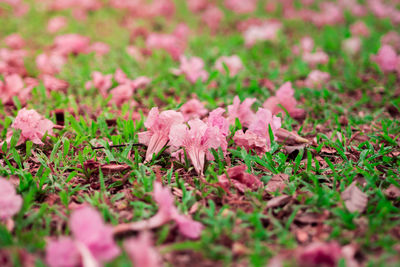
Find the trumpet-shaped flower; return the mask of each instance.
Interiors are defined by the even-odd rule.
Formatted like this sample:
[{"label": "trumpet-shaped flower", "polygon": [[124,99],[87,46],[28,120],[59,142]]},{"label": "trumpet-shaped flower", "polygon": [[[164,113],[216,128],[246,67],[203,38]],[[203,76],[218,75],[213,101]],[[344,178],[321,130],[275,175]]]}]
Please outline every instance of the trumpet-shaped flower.
[{"label": "trumpet-shaped flower", "polygon": [[86,90],[87,89],[91,89],[93,87],[99,90],[100,94],[105,98],[107,97],[108,93],[108,89],[110,89],[112,85],[112,79],[113,75],[112,74],[104,75],[101,73],[97,71],[96,71],[92,73],[92,80],[87,82],[85,85]]},{"label": "trumpet-shaped flower", "polygon": [[136,238],[131,238],[124,242],[124,247],[128,255],[134,264],[134,266],[153,267],[157,267],[162,266],[161,258],[156,248],[154,248],[150,232],[143,232]]},{"label": "trumpet-shaped flower", "polygon": [[184,124],[176,124],[172,126],[170,132],[169,136],[171,145],[175,147],[184,147],[195,169],[198,174],[202,174],[204,169],[205,157],[210,148],[218,149],[222,143],[220,132],[217,127],[210,127],[202,121],[198,119],[196,119],[188,122],[190,128]]},{"label": "trumpet-shaped flower", "polygon": [[208,113],[208,110],[205,108],[203,103],[196,99],[191,99],[181,106],[180,110],[182,113],[184,117],[185,121],[187,121],[191,119],[200,118]]},{"label": "trumpet-shaped flower", "polygon": [[254,113],[251,109],[251,107],[256,100],[255,98],[246,98],[241,104],[239,97],[237,96],[236,95],[233,101],[233,104],[228,106],[228,120],[230,124],[234,124],[235,123],[235,119],[238,118],[241,123],[244,127],[248,127],[249,125],[252,121],[254,117]]},{"label": "trumpet-shaped flower", "polygon": [[208,76],[208,72],[204,70],[204,63],[202,59],[198,57],[193,57],[189,59],[184,56],[180,57],[180,68],[174,71],[175,74],[179,75],[183,74],[189,82],[194,83],[199,79],[203,82],[207,80],[209,75]]},{"label": "trumpet-shaped flower", "polygon": [[216,60],[215,67],[219,72],[223,73],[227,72],[225,70],[224,64],[225,64],[229,71],[229,76],[232,77],[236,76],[243,68],[243,65],[241,59],[236,55],[232,55],[234,56],[226,57],[228,56],[223,56]]},{"label": "trumpet-shaped flower", "polygon": [[22,200],[21,196],[17,194],[15,189],[13,185],[7,180],[4,178],[0,178],[0,220],[6,220],[17,214],[20,209],[21,209],[22,204]]},{"label": "trumpet-shaped flower", "polygon": [[[17,116],[14,121],[11,125],[11,128],[21,130],[20,140],[19,138],[18,144],[21,144],[26,141],[30,140],[34,143],[39,145],[43,145],[43,142],[41,140],[46,133],[46,131],[49,135],[53,134],[52,130],[54,126],[53,122],[45,118],[38,113],[34,110],[27,110],[25,107],[18,112]],[[11,140],[12,135],[12,131],[9,131],[7,137],[7,143]]]},{"label": "trumpet-shaped flower", "polygon": [[157,107],[151,109],[149,113],[146,122],[143,124],[147,127],[147,131],[139,133],[139,142],[148,146],[146,153],[145,161],[151,161],[153,154],[157,154],[168,143],[169,139],[170,130],[173,125],[180,124],[184,122],[184,118],[182,114],[178,112],[171,110],[164,111],[160,113]]},{"label": "trumpet-shaped flower", "polygon": [[324,83],[328,82],[330,78],[330,74],[326,72],[323,72],[319,70],[314,70],[310,72],[305,81],[305,85],[310,88],[320,88],[322,87]]},{"label": "trumpet-shaped flower", "polygon": [[294,96],[294,91],[291,82],[287,82],[282,85],[276,93],[276,96],[271,97],[266,100],[263,105],[264,108],[269,110],[275,115],[283,111],[278,105],[280,104],[293,118],[301,118],[304,114],[304,110],[296,108],[297,102]]},{"label": "trumpet-shaped flower", "polygon": [[383,72],[390,72],[396,70],[397,63],[397,59],[398,57],[395,50],[394,50],[392,46],[388,45],[383,45],[379,50],[377,54],[378,55],[373,56],[372,58],[378,65]]}]

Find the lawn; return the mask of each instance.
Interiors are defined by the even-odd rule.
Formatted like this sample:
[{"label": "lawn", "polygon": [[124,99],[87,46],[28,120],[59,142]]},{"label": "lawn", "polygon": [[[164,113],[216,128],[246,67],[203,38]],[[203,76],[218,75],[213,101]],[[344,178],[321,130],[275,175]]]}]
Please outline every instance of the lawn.
[{"label": "lawn", "polygon": [[286,0],[0,0],[0,266],[48,266],[53,267],[136,266],[145,267],[168,266],[400,266],[400,1],[358,0]]}]

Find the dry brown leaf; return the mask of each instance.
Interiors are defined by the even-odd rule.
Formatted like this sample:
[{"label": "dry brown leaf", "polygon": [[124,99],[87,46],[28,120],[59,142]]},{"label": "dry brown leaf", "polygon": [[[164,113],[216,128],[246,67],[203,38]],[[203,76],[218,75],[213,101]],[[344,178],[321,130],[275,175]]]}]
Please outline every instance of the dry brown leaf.
[{"label": "dry brown leaf", "polygon": [[387,197],[391,199],[395,199],[400,197],[400,188],[396,187],[396,186],[392,184],[384,191]]},{"label": "dry brown leaf", "polygon": [[350,212],[354,212],[357,211],[361,213],[364,211],[367,205],[368,199],[367,195],[360,190],[356,185],[356,182],[353,182],[349,187],[342,192],[341,196],[344,202],[346,207]]},{"label": "dry brown leaf", "polygon": [[271,179],[267,184],[266,189],[267,192],[276,192],[278,189],[280,193],[282,191],[286,186],[285,182],[288,181],[289,177],[289,175],[285,174],[281,173],[283,174],[278,174],[274,175]]},{"label": "dry brown leaf", "polygon": [[271,199],[272,200],[269,200],[267,204],[267,208],[273,208],[285,205],[291,200],[291,196],[286,195],[282,195]]},{"label": "dry brown leaf", "polygon": [[278,141],[284,142],[286,144],[303,144],[308,143],[310,142],[306,139],[300,136],[296,133],[292,132],[290,132],[282,128],[279,128],[276,133],[276,135],[278,139]]}]

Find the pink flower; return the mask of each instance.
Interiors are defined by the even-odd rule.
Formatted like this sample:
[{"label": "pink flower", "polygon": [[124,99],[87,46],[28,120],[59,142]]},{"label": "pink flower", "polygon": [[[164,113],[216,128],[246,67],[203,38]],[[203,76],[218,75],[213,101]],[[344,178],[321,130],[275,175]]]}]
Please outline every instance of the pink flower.
[{"label": "pink flower", "polygon": [[108,90],[111,88],[113,75],[112,74],[104,75],[98,71],[94,71],[92,74],[92,80],[87,82],[84,87],[89,90],[93,87],[99,90],[100,94],[105,98],[106,98],[108,94]]},{"label": "pink flower", "polygon": [[189,10],[195,13],[201,11],[202,11],[207,8],[208,2],[208,0],[187,0],[187,3]]},{"label": "pink flower", "polygon": [[27,99],[28,99],[31,92],[31,91],[35,85],[29,85],[25,86],[24,80],[17,74],[11,74],[13,75],[5,76],[4,81],[4,83],[0,83],[0,94],[1,100],[3,104],[12,104],[13,102],[13,97],[15,96],[23,103],[25,103]]},{"label": "pink flower", "polygon": [[151,50],[156,49],[162,49],[169,53],[174,60],[178,60],[185,50],[187,41],[185,37],[180,35],[181,34],[166,34],[152,33],[147,37],[146,42],[146,47]]},{"label": "pink flower", "polygon": [[[25,107],[18,112],[17,116],[14,121],[11,125],[11,128],[21,130],[20,138],[18,142],[18,145],[23,143],[28,140],[30,140],[34,143],[40,145],[45,144],[41,140],[46,133],[50,135],[53,135],[52,129],[55,125],[50,120],[46,119],[34,110],[27,110]],[[12,131],[9,131],[7,137],[7,143],[11,140],[12,135]]]},{"label": "pink flower", "polygon": [[151,220],[154,218],[159,218],[160,222],[164,223],[170,220],[173,220],[177,223],[180,233],[187,237],[192,239],[196,239],[200,236],[203,229],[204,228],[202,224],[191,219],[190,217],[180,214],[174,204],[174,200],[173,196],[168,188],[162,187],[161,183],[155,182],[154,185],[153,197],[156,202],[159,206],[159,211]]},{"label": "pink flower", "polygon": [[281,29],[282,25],[280,22],[272,21],[267,21],[269,22],[265,22],[261,25],[254,25],[249,27],[243,34],[245,40],[245,44],[248,48],[249,47],[253,46],[256,42],[261,41],[275,41],[277,38],[278,31]]},{"label": "pink flower", "polygon": [[248,130],[244,133],[243,130],[237,130],[233,138],[234,142],[239,146],[244,148],[244,149],[248,151],[253,150],[257,155],[261,156],[266,153],[269,149],[267,146],[267,140],[264,138]]},{"label": "pink flower", "polygon": [[146,121],[144,124],[148,130],[138,134],[139,138],[139,142],[148,146],[146,153],[145,161],[147,162],[151,160],[153,155],[158,153],[168,143],[169,139],[170,130],[173,125],[183,123],[184,119],[183,115],[179,112],[171,110],[164,111],[160,113],[156,107],[151,109],[149,113]]},{"label": "pink flower", "polygon": [[229,124],[228,120],[224,117],[222,115],[225,111],[226,110],[222,108],[218,108],[210,112],[207,122],[207,124],[211,127],[217,127],[220,131],[221,134],[226,137],[228,136],[230,132],[229,129]]},{"label": "pink flower", "polygon": [[55,76],[47,75],[46,74],[42,76],[43,83],[46,89],[50,91],[63,91],[68,88],[69,84],[65,81],[54,77]]},{"label": "pink flower", "polygon": [[59,73],[66,62],[66,58],[63,56],[57,53],[52,53],[48,54],[41,54],[36,57],[36,63],[37,67],[41,73],[52,75]]},{"label": "pink flower", "polygon": [[343,21],[343,9],[339,6],[334,3],[328,2],[324,2],[320,4],[320,10],[318,13],[317,11],[309,13],[309,19],[316,25],[320,27],[321,27],[325,25],[334,25],[339,23]]},{"label": "pink flower", "polygon": [[301,50],[302,48],[303,53],[311,53],[313,51],[314,47],[314,40],[310,37],[306,36],[308,37],[303,37],[300,42]]},{"label": "pink flower", "polygon": [[172,126],[170,132],[169,136],[171,145],[177,147],[181,147],[185,148],[186,152],[192,163],[195,169],[198,174],[203,174],[206,153],[212,148],[217,149],[221,146],[222,141],[219,129],[216,127],[210,127],[202,121],[198,119],[196,119],[188,122],[190,129],[184,124],[176,124]]},{"label": "pink flower", "polygon": [[257,0],[245,0],[247,1],[239,0],[225,0],[224,3],[227,9],[229,9],[238,14],[244,14],[254,12],[257,6]]},{"label": "pink flower", "polygon": [[325,52],[321,51],[316,51],[318,52],[310,53],[304,53],[302,59],[311,66],[313,67],[317,65],[318,64],[327,64],[329,60],[329,57]]},{"label": "pink flower", "polygon": [[227,107],[229,116],[228,120],[231,125],[235,124],[235,119],[238,118],[243,127],[248,127],[249,125],[252,121],[254,117],[254,113],[251,109],[251,107],[256,100],[255,98],[247,98],[242,102],[244,103],[240,103],[240,100],[238,96],[235,96],[234,101],[233,99],[233,104]]},{"label": "pink flower", "polygon": [[314,242],[304,248],[300,249],[297,255],[297,261],[300,266],[308,266],[313,267],[322,266],[333,267],[337,266],[338,262],[342,255],[341,247],[335,242],[328,243]]},{"label": "pink flower", "polygon": [[47,27],[47,31],[50,33],[55,33],[61,30],[62,28],[66,27],[67,23],[67,19],[65,17],[61,16],[56,16],[58,17],[51,18],[48,22]]},{"label": "pink flower", "polygon": [[56,37],[54,40],[54,50],[55,52],[65,56],[69,54],[73,54],[86,53],[89,51],[90,43],[90,39],[87,37],[77,34],[64,34],[66,35],[61,35]]},{"label": "pink flower", "polygon": [[6,48],[0,48],[0,73],[4,75],[9,75],[13,74],[26,75],[26,71],[24,63],[24,59],[28,53],[24,50],[10,50]]},{"label": "pink flower", "polygon": [[81,261],[81,257],[79,252],[72,238],[62,237],[58,240],[52,240],[47,244],[46,249],[46,263],[51,267],[75,267],[80,265]]},{"label": "pink flower", "polygon": [[110,92],[110,94],[112,97],[110,101],[110,103],[112,103],[116,105],[117,106],[121,106],[126,102],[132,98],[135,88],[134,88],[129,84],[123,84],[113,88]]},{"label": "pink flower", "polygon": [[16,214],[18,213],[21,208],[23,201],[22,202],[22,197],[16,193],[16,191],[14,187],[8,180],[4,178],[0,178],[0,221],[3,220],[3,221],[11,218]]},{"label": "pink flower", "polygon": [[208,78],[208,72],[204,70],[204,63],[202,59],[198,57],[193,57],[189,59],[188,60],[185,56],[181,56],[183,57],[180,57],[180,68],[174,72],[178,75],[184,74],[187,80],[192,83],[196,83],[199,79],[203,82],[205,82]]},{"label": "pink flower", "polygon": [[12,49],[20,49],[24,47],[25,46],[25,42],[24,40],[19,34],[15,33],[8,36],[4,39],[5,44]]},{"label": "pink flower", "polygon": [[90,46],[88,50],[90,51],[88,52],[94,52],[96,56],[100,57],[108,53],[109,53],[110,49],[109,45],[101,42],[96,42],[91,45]]},{"label": "pink flower", "polygon": [[283,111],[278,105],[282,105],[286,110],[292,118],[301,118],[304,114],[304,110],[296,108],[297,102],[294,96],[294,91],[291,82],[287,82],[282,85],[276,93],[276,97],[270,97],[264,102],[263,107],[271,111],[274,115]]},{"label": "pink flower", "polygon": [[226,72],[224,66],[225,64],[229,71],[229,76],[232,77],[236,76],[243,68],[243,65],[241,59],[236,55],[232,55],[234,56],[226,57],[228,56],[223,56],[216,60],[215,67],[219,72],[224,73]]},{"label": "pink flower", "polygon": [[204,23],[210,28],[211,32],[215,32],[219,27],[220,23],[224,16],[224,14],[217,6],[213,5],[211,5],[206,9],[201,18]]},{"label": "pink flower", "polygon": [[399,50],[400,50],[400,36],[397,32],[393,31],[391,31],[381,37],[381,44],[384,45],[389,45],[393,47],[394,49]]},{"label": "pink flower", "polygon": [[350,37],[352,38],[345,39],[342,44],[342,49],[346,52],[351,55],[355,55],[356,54],[360,51],[361,45],[361,41],[359,37]]},{"label": "pink flower", "polygon": [[240,192],[244,193],[247,189],[256,190],[264,185],[263,184],[255,175],[246,172],[247,167],[245,166],[247,165],[240,165],[228,169],[226,174],[228,175],[224,174],[218,177],[219,182],[223,187],[228,188],[231,182]]},{"label": "pink flower", "polygon": [[383,72],[390,72],[396,70],[397,63],[398,57],[395,50],[394,50],[392,46],[388,45],[383,45],[379,50],[377,54],[377,55],[372,56],[372,60],[376,62],[376,63],[380,68]]},{"label": "pink flower", "polygon": [[153,267],[158,267],[162,266],[161,258],[157,250],[153,246],[152,237],[150,232],[143,232],[136,238],[131,238],[124,242],[124,247],[128,255],[133,262],[134,266]]},{"label": "pink flower", "polygon": [[90,206],[85,206],[74,211],[72,214],[69,222],[71,231],[75,240],[85,245],[96,260],[100,262],[106,262],[111,260],[117,256],[120,252],[120,250],[115,242],[113,238],[113,228],[105,224],[99,212]]},{"label": "pink flower", "polygon": [[370,34],[369,30],[365,23],[362,21],[358,21],[354,23],[350,26],[350,28],[351,34],[355,36],[359,36],[368,37]]},{"label": "pink flower", "polygon": [[323,85],[324,84],[329,81],[330,77],[330,74],[326,72],[323,72],[319,70],[315,70],[311,71],[305,81],[305,85],[310,88],[321,88]]},{"label": "pink flower", "polygon": [[73,238],[62,237],[57,241],[51,241],[47,244],[46,251],[46,262],[52,267],[57,267],[94,266],[110,261],[120,254],[120,250],[113,238],[113,228],[105,224],[100,214],[94,208],[87,206],[85,206],[73,211],[69,223]]},{"label": "pink flower", "polygon": [[182,113],[184,117],[185,121],[187,121],[191,119],[200,118],[204,116],[208,113],[208,110],[205,108],[203,103],[202,103],[197,99],[191,99],[181,106],[180,110]]},{"label": "pink flower", "polygon": [[[270,140],[269,127],[271,127],[272,133],[275,138],[275,133],[280,127],[281,129],[281,118],[275,116],[268,110],[260,107],[255,115],[253,120],[247,129],[258,135],[262,137],[267,139],[267,144],[269,147],[270,143]],[[287,89],[286,87],[285,90]]]}]

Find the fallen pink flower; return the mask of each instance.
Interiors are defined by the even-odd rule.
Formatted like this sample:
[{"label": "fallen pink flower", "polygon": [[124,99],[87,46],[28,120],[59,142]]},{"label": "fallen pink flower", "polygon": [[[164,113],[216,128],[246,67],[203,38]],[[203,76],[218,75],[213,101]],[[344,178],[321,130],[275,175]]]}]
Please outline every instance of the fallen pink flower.
[{"label": "fallen pink flower", "polygon": [[390,31],[381,38],[381,44],[384,45],[389,45],[391,46],[398,51],[400,51],[400,34],[394,31]]},{"label": "fallen pink flower", "polygon": [[[266,139],[268,147],[270,146],[270,135],[269,128],[271,128],[273,136],[276,140],[275,134],[278,129],[281,128],[281,118],[278,117],[273,115],[269,110],[263,108],[259,108],[252,121],[248,128],[250,131]],[[283,88],[286,90],[289,88]]]},{"label": "fallen pink flower", "polygon": [[329,61],[329,57],[325,52],[321,51],[317,51],[313,53],[304,53],[302,59],[312,67],[314,67],[319,64],[327,64]]},{"label": "fallen pink flower", "polygon": [[282,24],[280,22],[272,21],[267,21],[269,22],[265,22],[261,25],[258,25],[250,26],[243,34],[245,40],[245,44],[247,47],[251,47],[259,41],[275,41],[277,38],[278,31],[282,28]]},{"label": "fallen pink flower", "polygon": [[[18,112],[17,116],[14,121],[11,125],[11,128],[18,130],[21,130],[20,138],[17,144],[18,146],[28,140],[32,141],[35,144],[42,145],[44,144],[41,140],[46,133],[49,135],[53,134],[52,130],[54,126],[53,122],[45,118],[38,113],[34,110],[27,110],[25,107]],[[12,131],[8,131],[7,138],[8,143],[11,139],[13,133]]]},{"label": "fallen pink flower", "polygon": [[92,44],[91,44],[89,48],[88,49],[89,52],[94,52],[97,57],[100,57],[108,53],[109,53],[110,49],[109,45],[101,42],[96,42]]},{"label": "fallen pink flower", "polygon": [[25,83],[23,79],[17,74],[11,74],[13,75],[5,76],[4,79],[4,83],[0,83],[0,97],[3,104],[12,104],[13,102],[13,97],[17,97],[20,101],[20,102],[24,104],[27,100],[32,90],[35,86],[35,84],[25,85]]},{"label": "fallen pink flower", "polygon": [[367,37],[371,34],[370,33],[369,29],[363,21],[358,21],[354,23],[350,26],[350,28],[351,34],[355,36],[360,36]]},{"label": "fallen pink flower", "polygon": [[215,33],[219,27],[220,23],[224,16],[224,14],[217,6],[213,5],[212,5],[208,7],[202,15],[201,19],[210,29],[212,33]]},{"label": "fallen pink flower", "polygon": [[227,107],[228,111],[228,120],[231,125],[234,125],[235,123],[236,118],[238,118],[243,127],[248,127],[252,121],[254,117],[254,113],[251,109],[251,107],[256,100],[255,98],[246,98],[241,104],[239,97],[235,95],[233,102],[233,104]]},{"label": "fallen pink flower", "polygon": [[254,12],[257,6],[257,0],[245,0],[247,1],[239,0],[225,0],[224,3],[227,9],[229,9],[238,14],[244,14]]},{"label": "fallen pink flower", "polygon": [[89,52],[90,44],[90,40],[88,37],[77,34],[64,34],[66,35],[61,35],[56,37],[54,40],[54,51],[59,54],[66,56],[70,54],[74,54],[85,53]]},{"label": "fallen pink flower", "polygon": [[185,75],[186,79],[190,82],[194,84],[195,83],[200,79],[203,83],[204,82],[208,79],[208,72],[204,70],[204,63],[202,59],[198,57],[193,57],[189,59],[184,56],[183,56],[181,57],[180,58],[180,67],[178,70],[174,71],[174,74],[181,75],[181,74]]},{"label": "fallen pink flower", "polygon": [[54,76],[45,74],[45,75],[42,76],[43,83],[46,89],[50,91],[63,91],[67,89],[69,85],[68,82],[65,81],[54,77]]},{"label": "fallen pink flower", "polygon": [[166,34],[152,33],[147,37],[146,42],[146,48],[151,49],[149,50],[158,49],[162,49],[169,53],[171,57],[175,60],[178,60],[183,54],[185,50],[187,41],[185,37],[184,37],[179,34]]},{"label": "fallen pink flower", "polygon": [[258,178],[258,177],[252,174],[246,172],[247,167],[245,166],[247,165],[240,165],[227,169],[226,174],[224,174],[218,177],[219,182],[223,187],[228,188],[229,188],[231,182],[232,183],[234,187],[243,193],[248,189],[252,190],[256,190],[261,187],[263,186],[263,184]]},{"label": "fallen pink flower", "polygon": [[9,219],[13,217],[14,215],[18,213],[21,208],[23,201],[21,196],[17,194],[15,189],[13,185],[6,179],[0,177],[0,221],[4,221]]},{"label": "fallen pink flower", "polygon": [[36,57],[36,65],[40,72],[45,74],[54,75],[60,72],[62,68],[66,62],[66,58],[60,54],[56,53],[51,53],[49,54],[41,54]]},{"label": "fallen pink flower", "polygon": [[110,94],[112,97],[110,101],[110,103],[112,103],[116,105],[117,106],[121,106],[126,102],[132,99],[132,98],[135,88],[134,88],[129,84],[123,84],[113,88],[110,92]]},{"label": "fallen pink flower", "polygon": [[156,249],[153,245],[152,239],[152,235],[147,231],[142,233],[136,238],[130,238],[124,242],[124,247],[128,255],[133,262],[134,266],[153,267],[162,267],[162,261],[161,257]]},{"label": "fallen pink flower", "polygon": [[88,90],[92,88],[93,87],[99,90],[100,93],[105,99],[108,95],[108,90],[111,88],[113,75],[112,74],[104,75],[98,71],[94,71],[92,74],[92,80],[87,82],[86,81],[85,88]]},{"label": "fallen pink flower", "polygon": [[315,70],[311,71],[305,81],[305,83],[306,87],[313,88],[321,88],[325,83],[329,81],[330,77],[330,74],[326,72],[323,72],[319,70]]},{"label": "fallen pink flower", "polygon": [[246,151],[250,151],[250,150],[254,151],[257,155],[261,156],[265,154],[269,149],[267,145],[267,139],[264,138],[248,130],[244,133],[243,130],[237,130],[233,138],[235,144],[241,147],[243,147]]},{"label": "fallen pink flower", "polygon": [[395,50],[394,50],[392,46],[388,45],[383,45],[379,50],[377,54],[372,56],[372,60],[376,62],[376,63],[380,68],[383,72],[390,72],[396,70],[397,63],[398,57]]},{"label": "fallen pink flower", "polygon": [[203,174],[204,165],[205,161],[205,157],[210,148],[218,149],[221,145],[222,141],[219,129],[216,127],[210,127],[202,121],[198,119],[196,119],[188,122],[190,129],[184,124],[176,124],[172,126],[170,132],[169,136],[171,145],[178,148],[182,147],[186,150],[187,154],[191,161],[197,173],[201,175]]},{"label": "fallen pink flower", "polygon": [[210,112],[207,122],[207,124],[211,127],[217,127],[220,131],[220,133],[226,137],[228,136],[230,132],[229,129],[229,124],[228,120],[224,117],[222,115],[225,111],[226,110],[222,108],[218,108]]},{"label": "fallen pink flower", "polygon": [[204,116],[208,113],[208,111],[205,107],[204,104],[197,99],[191,99],[181,106],[180,110],[182,113],[185,120],[186,121],[190,120],[191,119],[200,118]]},{"label": "fallen pink flower", "polygon": [[187,3],[189,10],[195,13],[202,11],[206,9],[208,4],[208,0],[187,0]]},{"label": "fallen pink flower", "polygon": [[147,148],[145,160],[147,162],[151,160],[153,155],[158,153],[167,144],[169,140],[169,136],[171,129],[172,125],[183,123],[184,119],[183,115],[179,112],[171,110],[164,111],[160,113],[157,107],[151,109],[149,113],[146,121],[144,124],[147,129],[147,131],[138,134],[139,140],[141,144],[147,145]]},{"label": "fallen pink flower", "polygon": [[15,33],[8,36],[4,39],[5,44],[12,49],[20,49],[24,47],[25,46],[25,42],[24,40],[19,34]]},{"label": "fallen pink flower", "polygon": [[27,55],[27,52],[24,50],[12,50],[5,48],[0,48],[0,74],[7,75],[17,74],[22,75],[26,75],[26,69],[24,63],[24,59]]},{"label": "fallen pink flower", "polygon": [[72,238],[62,237],[56,240],[49,241],[46,247],[46,263],[51,267],[78,267],[81,263],[81,256],[79,251],[77,248],[75,243]]},{"label": "fallen pink flower", "polygon": [[296,108],[297,102],[294,96],[294,91],[291,82],[287,82],[282,85],[276,93],[276,95],[267,99],[263,105],[264,108],[269,110],[275,115],[283,111],[279,104],[288,112],[291,117],[295,118],[299,118],[303,117],[304,113],[303,109]]},{"label": "fallen pink flower", "polygon": [[61,16],[56,16],[58,17],[51,18],[48,22],[47,27],[47,31],[50,33],[55,33],[66,27],[67,23],[67,19],[65,17]]},{"label": "fallen pink flower", "polygon": [[241,60],[237,55],[234,55],[229,57],[225,56],[218,58],[215,64],[215,68],[220,72],[225,74],[226,72],[224,65],[226,66],[229,71],[229,76],[232,77],[236,76],[243,68],[243,64]]}]

